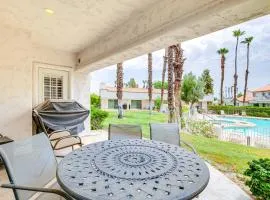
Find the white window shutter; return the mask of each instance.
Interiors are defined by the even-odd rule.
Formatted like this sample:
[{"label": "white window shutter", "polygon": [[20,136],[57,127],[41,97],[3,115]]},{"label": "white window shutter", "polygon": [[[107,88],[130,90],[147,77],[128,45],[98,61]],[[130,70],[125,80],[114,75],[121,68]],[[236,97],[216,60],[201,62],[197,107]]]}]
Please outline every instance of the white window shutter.
[{"label": "white window shutter", "polygon": [[44,75],[43,84],[44,92],[43,97],[44,95],[44,100],[55,99],[63,99],[63,76],[55,76],[48,74],[46,75]]}]

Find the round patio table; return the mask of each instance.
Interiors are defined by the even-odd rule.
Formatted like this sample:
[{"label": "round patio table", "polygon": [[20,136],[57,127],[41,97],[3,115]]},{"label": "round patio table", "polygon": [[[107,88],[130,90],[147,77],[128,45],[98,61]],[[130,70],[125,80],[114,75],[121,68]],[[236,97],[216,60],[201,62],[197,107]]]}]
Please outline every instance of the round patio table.
[{"label": "round patio table", "polygon": [[138,200],[147,199],[174,200],[191,199],[204,190],[208,183],[209,179],[209,171],[204,161],[195,154],[177,146],[161,142],[150,140],[110,140],[108,141],[100,142],[87,145],[68,154],[60,163],[57,170],[57,179],[62,189],[76,199],[91,200],[117,200],[134,199]]}]

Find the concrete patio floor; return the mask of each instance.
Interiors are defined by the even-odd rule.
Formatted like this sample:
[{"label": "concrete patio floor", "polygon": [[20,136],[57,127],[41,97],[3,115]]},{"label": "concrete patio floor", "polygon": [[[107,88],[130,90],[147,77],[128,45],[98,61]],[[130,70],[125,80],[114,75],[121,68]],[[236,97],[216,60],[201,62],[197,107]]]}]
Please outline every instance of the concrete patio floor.
[{"label": "concrete patio floor", "polygon": [[[200,194],[198,198],[195,199],[199,200],[247,200],[251,199],[248,194],[247,194],[236,184],[228,178],[222,173],[208,163],[206,164],[208,165],[210,172],[210,180],[208,185],[206,189]],[[107,140],[107,132],[105,131],[97,131],[99,132],[94,132],[89,136],[90,135],[84,136],[82,136],[83,142],[85,144],[86,144]],[[11,190],[0,188],[0,200],[11,200],[15,199]],[[7,176],[4,169],[0,168],[0,183],[4,183],[8,182]],[[56,152],[56,154],[67,154],[69,150],[63,150],[60,152]]]}]

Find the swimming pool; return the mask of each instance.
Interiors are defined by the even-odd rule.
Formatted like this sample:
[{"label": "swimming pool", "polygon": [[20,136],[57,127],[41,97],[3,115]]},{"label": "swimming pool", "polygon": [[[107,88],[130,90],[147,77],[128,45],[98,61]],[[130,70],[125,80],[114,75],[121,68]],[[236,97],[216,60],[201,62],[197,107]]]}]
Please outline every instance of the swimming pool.
[{"label": "swimming pool", "polygon": [[[248,135],[257,134],[265,136],[270,136],[270,120],[266,119],[243,117],[225,117],[221,116],[223,117],[218,117],[219,119],[224,120],[240,121],[249,123],[254,124],[254,126],[244,127],[246,126],[241,127],[233,126],[225,126],[224,129],[243,133],[243,134]],[[221,123],[222,125],[222,122]]]}]

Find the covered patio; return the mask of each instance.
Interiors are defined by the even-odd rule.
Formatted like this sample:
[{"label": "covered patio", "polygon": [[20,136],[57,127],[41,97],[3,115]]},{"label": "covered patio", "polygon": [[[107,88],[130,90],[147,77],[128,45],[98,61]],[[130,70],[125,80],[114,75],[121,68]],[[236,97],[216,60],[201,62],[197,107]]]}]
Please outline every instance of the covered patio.
[{"label": "covered patio", "polygon": [[[227,177],[215,168],[208,163],[207,164],[208,168],[209,166],[210,174],[210,180],[207,187],[196,199],[201,200],[217,199],[222,200],[233,200],[237,199],[246,200],[250,199],[250,196],[243,191],[237,184],[233,182]],[[82,137],[83,143],[86,144],[94,143],[107,140],[108,136],[108,135],[107,131],[94,131],[91,136],[86,136]],[[3,200],[14,199],[12,190],[0,188],[0,199]],[[0,170],[0,176],[1,182],[8,182],[8,178],[6,173],[4,169]],[[64,149],[66,150],[61,150],[60,154],[66,154],[70,152],[70,149]],[[56,199],[58,198],[56,195]]]},{"label": "covered patio", "polygon": [[[0,98],[0,110],[2,114],[0,118],[0,132],[14,139],[21,139],[32,134],[32,126],[31,109],[46,98],[60,98],[76,100],[86,107],[89,108],[90,72],[150,52],[222,29],[269,13],[270,7],[268,0],[257,1],[253,0],[244,1],[240,0],[216,1],[207,0],[199,1],[162,1],[158,0],[136,1],[121,1],[115,0],[107,2],[89,1],[82,1],[78,3],[71,1],[66,2],[60,1],[34,1],[26,0],[19,3],[14,0],[2,2],[0,6],[0,16],[1,22],[0,26],[1,36],[0,70],[1,78],[0,86],[2,94]],[[49,96],[45,93],[44,76],[48,78],[60,78],[63,82],[63,93],[58,95],[56,93]],[[87,120],[86,126],[89,127],[90,120]]]},{"label": "covered patio", "polygon": [[[2,94],[0,96],[0,133],[16,141],[21,140],[33,135],[32,110],[38,104],[49,99],[72,99],[77,101],[86,108],[90,108],[90,90],[91,72],[159,49],[204,35],[270,13],[270,5],[268,0],[226,0],[179,1],[145,0],[134,1],[130,0],[122,1],[118,0],[104,1],[73,1],[51,0],[47,1],[39,0],[35,1],[27,0],[19,2],[15,0],[2,0],[0,6],[0,30],[1,34],[0,41],[0,86]],[[211,178],[207,189],[200,195],[199,199],[229,199],[248,199],[250,198],[236,185],[214,168],[209,165]],[[90,126],[91,120],[89,116],[85,121],[85,131],[81,133],[84,145],[108,139],[108,132],[91,133]],[[12,192],[5,189],[0,189],[0,199],[13,199]],[[1,170],[0,181],[7,180],[4,170]],[[227,195],[226,190],[230,190],[230,198]]]}]

